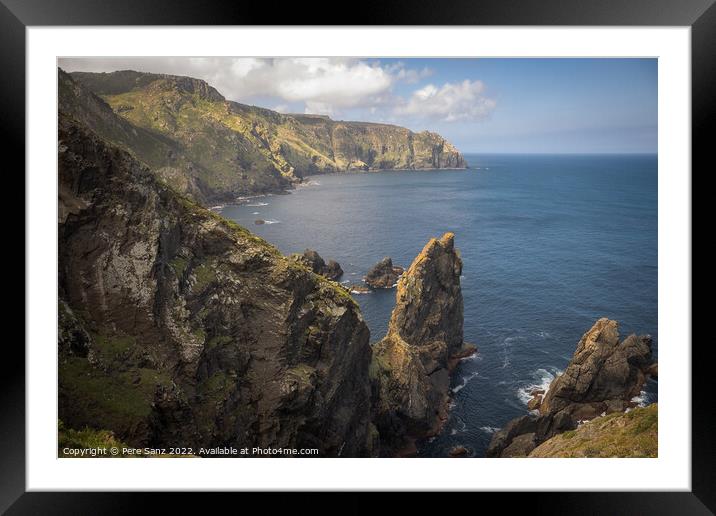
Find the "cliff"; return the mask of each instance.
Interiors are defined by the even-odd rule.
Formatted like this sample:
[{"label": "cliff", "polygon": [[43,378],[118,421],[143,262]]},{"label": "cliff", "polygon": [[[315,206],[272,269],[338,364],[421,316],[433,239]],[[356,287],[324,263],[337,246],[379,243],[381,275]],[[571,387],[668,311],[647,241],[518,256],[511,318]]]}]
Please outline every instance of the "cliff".
[{"label": "cliff", "polygon": [[549,439],[530,452],[529,457],[575,458],[588,457],[658,457],[658,408],[656,403],[644,408],[637,408],[626,413],[614,413],[588,421],[575,430],[565,432]]},{"label": "cliff", "polygon": [[463,302],[460,284],[462,262],[454,245],[454,234],[448,232],[439,239],[432,238],[397,282],[396,306],[392,313],[387,335],[373,347],[371,377],[373,381],[374,419],[380,434],[382,453],[388,455],[399,453],[409,448],[415,438],[436,434],[446,418],[450,372],[457,358],[473,353],[476,348],[463,344]]},{"label": "cliff", "polygon": [[539,410],[539,416],[528,415],[514,419],[493,435],[487,454],[492,457],[504,457],[525,456],[553,436],[574,430],[580,421],[591,420],[605,414],[620,413],[637,405],[631,399],[639,394],[654,367],[651,352],[651,337],[631,335],[620,341],[617,321],[602,318],[597,321],[590,330],[583,335],[568,366],[563,373],[554,380],[542,399],[538,397],[531,406]]},{"label": "cliff", "polygon": [[[59,162],[59,417],[68,428],[109,430],[120,441],[136,446],[208,446],[319,448],[321,456],[362,456],[374,454],[377,435],[370,422],[369,333],[356,304],[341,286],[282,256],[274,247],[237,225],[218,216],[173,191],[130,154],[106,142],[60,112],[58,156]],[[97,114],[107,111],[93,98]],[[196,95],[215,95],[211,90],[201,90]]]},{"label": "cliff", "polygon": [[[165,170],[161,177],[176,189],[203,202],[233,201],[238,196],[282,190],[306,175],[354,170],[463,168],[467,165],[460,152],[440,135],[426,131],[415,133],[405,128],[384,124],[336,121],[324,116],[289,115],[225,100],[218,92],[203,81],[185,77],[124,71],[109,73],[72,73],[70,77],[60,71],[60,96],[88,97],[77,93],[79,88],[93,93],[129,125],[153,136],[145,145],[152,148],[136,156],[158,170]],[[131,150],[126,138],[113,138],[113,142]],[[86,119],[92,129],[105,136],[93,119]],[[154,162],[147,161],[150,154]]]}]

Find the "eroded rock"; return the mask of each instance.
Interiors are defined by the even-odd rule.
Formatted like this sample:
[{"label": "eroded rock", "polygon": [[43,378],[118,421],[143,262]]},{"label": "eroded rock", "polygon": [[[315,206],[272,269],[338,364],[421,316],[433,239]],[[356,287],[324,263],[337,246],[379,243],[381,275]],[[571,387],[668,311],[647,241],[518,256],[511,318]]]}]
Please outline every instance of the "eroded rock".
[{"label": "eroded rock", "polygon": [[404,273],[404,269],[398,266],[394,266],[390,257],[386,257],[372,267],[364,279],[366,284],[373,288],[391,288],[395,286],[399,277]]},{"label": "eroded rock", "polygon": [[381,444],[385,454],[394,454],[409,446],[411,439],[436,433],[446,419],[450,371],[457,361],[452,358],[474,353],[475,348],[463,343],[463,301],[460,286],[462,262],[454,245],[454,234],[446,233],[442,238],[430,240],[398,282],[396,300],[386,337],[374,346],[371,373],[373,382],[374,418],[382,438]]}]

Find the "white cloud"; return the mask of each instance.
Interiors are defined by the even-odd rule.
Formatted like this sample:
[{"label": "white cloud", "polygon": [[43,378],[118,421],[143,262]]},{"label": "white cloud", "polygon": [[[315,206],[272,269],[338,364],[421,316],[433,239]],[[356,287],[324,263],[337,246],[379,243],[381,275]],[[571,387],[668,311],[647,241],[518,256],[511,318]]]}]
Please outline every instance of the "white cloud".
[{"label": "white cloud", "polygon": [[139,71],[191,76],[205,80],[228,99],[246,103],[270,106],[281,112],[302,111],[336,117],[365,115],[368,120],[385,119],[397,123],[427,119],[444,121],[471,120],[481,119],[491,112],[495,105],[495,101],[485,96],[483,82],[469,80],[437,86],[430,84],[414,91],[407,99],[396,94],[397,84],[415,84],[432,75],[433,71],[428,68],[411,68],[404,62],[383,63],[379,60],[344,58],[261,58],[239,57],[133,57],[120,58],[109,57],[105,58],[60,58],[60,66],[69,71],[110,71],[130,69]]},{"label": "white cloud", "polygon": [[486,97],[484,93],[485,87],[481,80],[475,81],[466,80],[456,83],[446,83],[440,87],[429,84],[415,91],[405,104],[396,107],[396,114],[436,119],[448,122],[463,120],[474,120],[483,118],[490,114],[495,107],[496,103],[493,99]]},{"label": "white cloud", "polygon": [[126,58],[72,58],[60,60],[60,66],[69,71],[112,71],[126,69],[148,72],[191,76],[205,80],[228,99],[250,103],[255,99],[273,98],[273,102],[281,106],[302,102],[307,112],[334,114],[346,109],[383,106],[400,101],[393,96],[392,89],[397,82],[414,83],[430,75],[432,71],[427,68],[411,69],[401,62],[388,65],[381,64],[379,60],[371,61],[348,58],[258,58],[205,57],[193,58],[172,57]]}]

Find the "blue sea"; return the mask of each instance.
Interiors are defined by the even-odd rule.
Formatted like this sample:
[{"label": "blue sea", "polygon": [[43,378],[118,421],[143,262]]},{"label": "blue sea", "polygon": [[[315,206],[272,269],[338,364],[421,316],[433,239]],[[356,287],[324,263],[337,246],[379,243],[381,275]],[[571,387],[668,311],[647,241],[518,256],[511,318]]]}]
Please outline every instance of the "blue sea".
[{"label": "blue sea", "polygon": [[[475,457],[483,457],[493,432],[514,417],[529,413],[526,406],[532,388],[546,386],[567,365],[581,336],[602,316],[618,320],[623,338],[630,333],[651,334],[657,352],[657,157],[653,155],[466,155],[469,170],[363,172],[316,176],[290,194],[267,196],[223,208],[222,214],[254,231],[287,254],[310,248],[341,263],[344,283],[359,283],[370,267],[386,255],[398,265],[407,267],[430,238],[452,230],[463,260],[464,338],[479,348],[477,356],[461,361],[452,380],[453,401],[449,419],[441,435],[419,443],[419,456],[445,457],[452,446],[465,445]],[[356,296],[375,342],[384,335],[395,300],[395,289]],[[644,402],[658,401],[656,382],[649,382],[642,397]],[[255,219],[264,219],[268,224],[254,225]]]}]

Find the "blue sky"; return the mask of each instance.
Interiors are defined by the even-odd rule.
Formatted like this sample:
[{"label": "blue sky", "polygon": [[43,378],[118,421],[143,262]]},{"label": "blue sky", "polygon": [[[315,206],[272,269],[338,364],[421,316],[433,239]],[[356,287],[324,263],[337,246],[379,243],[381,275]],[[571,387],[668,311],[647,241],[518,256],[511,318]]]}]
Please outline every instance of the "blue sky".
[{"label": "blue sky", "polygon": [[59,65],[66,70],[105,71],[128,69],[193,76],[207,80],[229,99],[287,112],[305,112],[326,114],[336,119],[394,123],[416,130],[428,129],[442,134],[464,152],[491,153],[654,153],[657,149],[657,59],[413,59],[277,58],[136,58],[83,58],[61,59]]}]

